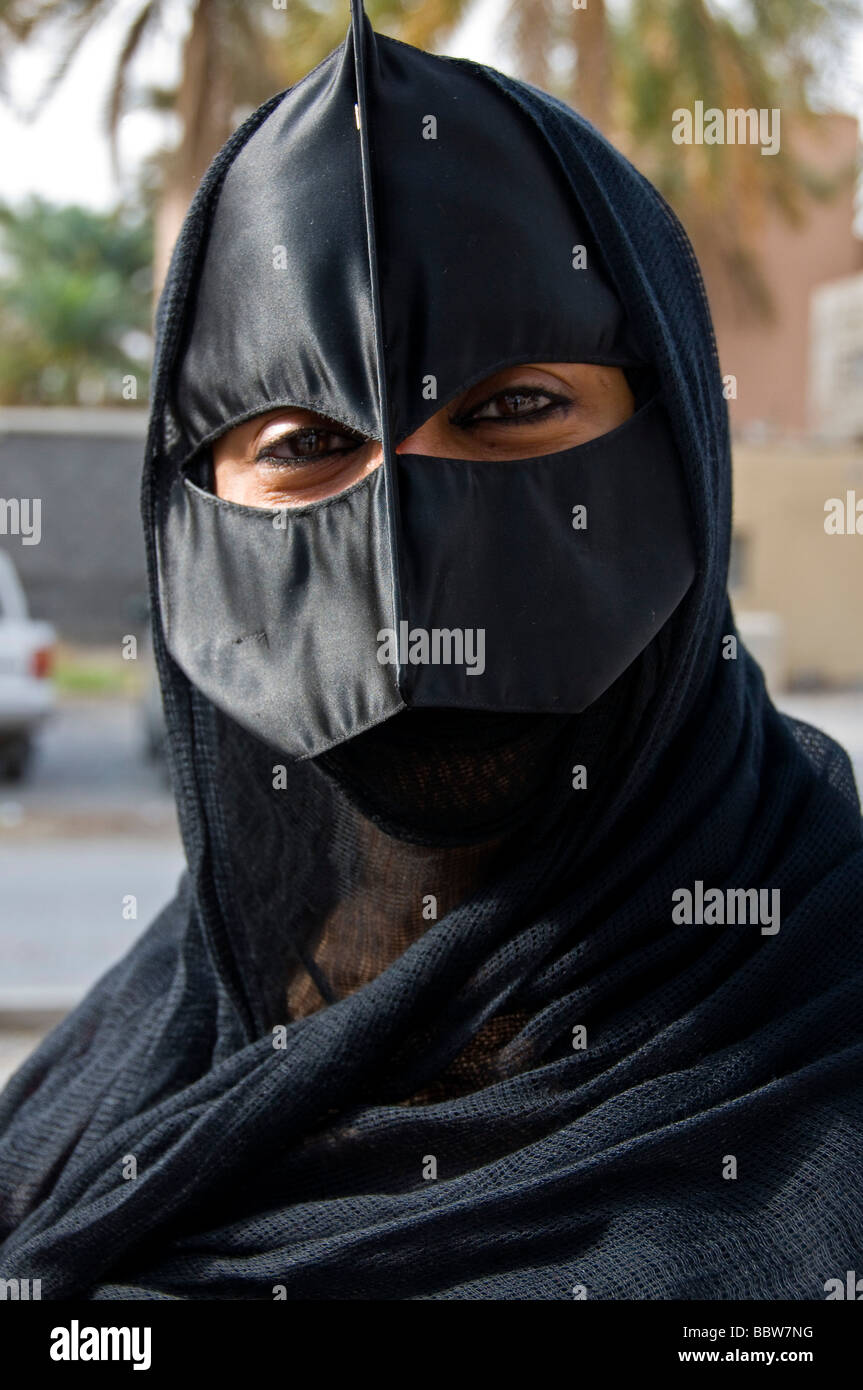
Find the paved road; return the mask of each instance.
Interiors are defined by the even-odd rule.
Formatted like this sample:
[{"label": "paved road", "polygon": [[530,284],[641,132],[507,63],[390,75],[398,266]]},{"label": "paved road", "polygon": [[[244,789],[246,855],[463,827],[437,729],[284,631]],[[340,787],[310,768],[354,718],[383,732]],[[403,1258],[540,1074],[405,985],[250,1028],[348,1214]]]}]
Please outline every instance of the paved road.
[{"label": "paved road", "polygon": [[154,843],[120,836],[70,843],[51,841],[0,845],[0,877],[3,899],[0,992],[0,1010],[22,1004],[32,1007],[76,1000],[111,963],[117,960],[175,892],[183,861],[179,846],[172,842]]},{"label": "paved road", "polygon": [[[62,705],[39,733],[33,766],[23,784],[0,784],[0,1010],[16,1007],[68,1007],[123,952],[175,891],[183,860],[172,795],[163,772],[144,759],[140,723],[135,705],[130,701],[77,699]],[[124,916],[124,898],[136,898],[136,917]]]},{"label": "paved road", "polygon": [[59,834],[100,833],[99,821],[104,832],[177,834],[173,800],[164,772],[144,758],[141,722],[136,705],[132,701],[78,699],[61,704],[37,735],[35,756],[25,781],[20,784],[0,783],[0,829],[14,827],[37,834],[50,834],[54,826]]},{"label": "paved road", "polygon": [[[0,785],[0,1087],[48,1030],[124,952],[174,893],[183,862],[172,796],[164,774],[143,758],[141,726],[136,706],[129,701],[77,699],[63,704],[40,732],[32,768],[22,785]],[[136,897],[136,917],[124,916],[124,898]]]}]

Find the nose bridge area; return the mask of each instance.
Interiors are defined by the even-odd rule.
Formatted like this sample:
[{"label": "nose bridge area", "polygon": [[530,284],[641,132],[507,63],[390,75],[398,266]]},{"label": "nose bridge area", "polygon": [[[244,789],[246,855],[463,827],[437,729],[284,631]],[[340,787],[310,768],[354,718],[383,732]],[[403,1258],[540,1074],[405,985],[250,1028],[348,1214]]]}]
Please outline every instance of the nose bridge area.
[{"label": "nose bridge area", "polygon": [[432,409],[427,417],[420,421],[410,433],[404,434],[393,442],[393,453],[398,454],[425,454],[434,453],[434,449],[428,447],[428,427],[435,418],[448,403],[444,403],[443,407],[439,405]]}]

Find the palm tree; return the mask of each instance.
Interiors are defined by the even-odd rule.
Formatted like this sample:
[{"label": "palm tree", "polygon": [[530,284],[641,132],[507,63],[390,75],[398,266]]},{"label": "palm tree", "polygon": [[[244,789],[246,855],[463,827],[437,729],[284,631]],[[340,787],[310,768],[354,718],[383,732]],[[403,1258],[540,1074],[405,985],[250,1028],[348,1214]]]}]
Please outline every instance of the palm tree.
[{"label": "palm tree", "polygon": [[[830,197],[855,171],[850,167],[828,177],[796,154],[794,135],[804,125],[814,130],[811,94],[818,71],[838,71],[843,41],[861,14],[860,0],[752,0],[725,6],[717,0],[634,0],[611,16],[603,0],[511,0],[505,22],[520,75],[569,101],[610,138],[660,188],[687,227],[709,280],[721,281],[739,309],[765,316],[771,308],[755,249],[760,228],[771,206],[792,222],[803,221],[809,199]],[[692,110],[697,99],[707,108],[781,109],[782,141],[778,154],[764,158],[754,145],[677,145],[671,139],[672,112],[681,108]]]},{"label": "palm tree", "polygon": [[[610,12],[603,0],[509,0],[502,31],[510,37],[517,74],[573,103],[637,163],[665,194],[689,229],[702,260],[745,289],[747,301],[764,311],[768,308],[752,247],[756,230],[771,204],[792,220],[802,218],[809,197],[828,197],[838,184],[797,158],[788,132],[811,117],[809,98],[817,55],[822,69],[834,62],[850,23],[860,16],[861,0],[686,0],[634,0]],[[202,174],[243,113],[304,74],[342,40],[347,26],[348,0],[282,0],[283,7],[240,0],[193,0],[177,88],[147,92],[148,103],[179,117],[180,143],[157,159],[154,288],[158,292],[180,223]],[[783,140],[780,154],[764,159],[756,146],[674,145],[670,138],[671,112],[692,107],[695,99],[716,107],[782,108]],[[50,23],[65,33],[56,67],[40,103],[69,68],[80,40],[106,16],[111,0],[0,0],[0,32],[19,45]],[[473,0],[365,0],[374,27],[422,48],[438,47]],[[106,115],[106,125],[114,144],[121,116],[130,106],[131,71],[146,39],[162,25],[168,0],[142,0],[118,53]]]},{"label": "palm tree", "polygon": [[[636,0],[629,29],[614,34],[622,107],[618,118],[628,133],[622,147],[672,203],[687,227],[708,278],[729,293],[738,313],[766,317],[772,309],[756,250],[766,218],[772,210],[794,225],[804,223],[810,201],[830,198],[855,172],[852,165],[828,175],[799,153],[799,138],[805,128],[816,141],[826,137],[812,109],[817,59],[822,70],[839,71],[839,48],[859,13],[858,5],[807,0],[779,0],[724,9],[706,0]],[[759,145],[673,145],[668,136],[670,113],[679,108],[693,110],[696,99],[721,110],[744,108],[780,112],[782,139],[777,154],[763,157]]]},{"label": "palm tree", "polygon": [[[246,0],[192,0],[190,26],[183,46],[180,81],[174,90],[152,88],[145,94],[148,105],[177,116],[181,132],[178,145],[157,158],[158,184],[155,213],[154,292],[162,285],[170,253],[186,210],[207,166],[245,113],[304,74],[343,39],[348,24],[349,0],[285,0],[284,5],[251,4]],[[42,105],[71,66],[80,43],[108,15],[112,0],[0,0],[0,33],[5,32],[10,50],[50,27],[62,35],[58,60],[33,109]],[[470,0],[367,0],[366,8],[376,27],[421,47],[429,47],[459,19]],[[133,99],[131,76],[145,43],[164,25],[167,0],[143,0],[126,32],[116,60],[105,116],[106,127],[115,155],[119,123]],[[0,70],[0,96],[6,86]]]}]

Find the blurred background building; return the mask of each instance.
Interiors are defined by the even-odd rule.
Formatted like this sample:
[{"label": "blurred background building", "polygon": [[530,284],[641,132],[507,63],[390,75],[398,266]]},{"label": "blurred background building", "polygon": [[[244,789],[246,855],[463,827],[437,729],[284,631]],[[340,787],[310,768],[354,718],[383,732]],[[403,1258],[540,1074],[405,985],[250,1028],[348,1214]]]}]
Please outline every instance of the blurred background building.
[{"label": "blurred background building", "polygon": [[[5,151],[0,230],[0,549],[11,560],[29,601],[28,629],[0,585],[0,746],[3,739],[3,678],[37,693],[50,681],[53,710],[28,736],[31,756],[0,765],[0,1075],[127,945],[172,891],[182,862],[172,802],[159,759],[158,700],[148,653],[144,563],[138,500],[152,345],[152,309],[182,217],[208,162],[241,119],[262,100],[298,79],[342,40],[348,23],[348,0],[280,0],[253,6],[230,0],[7,0],[0,8],[0,137]],[[863,248],[859,233],[859,118],[863,111],[863,0],[526,0],[365,0],[375,27],[409,43],[490,63],[558,94],[586,115],[653,180],[681,216],[705,272],[734,437],[735,519],[730,586],[738,622],[782,705],[837,735],[863,770]],[[772,155],[754,144],[674,143],[674,112],[704,108],[779,112],[782,142]],[[831,498],[861,509],[860,534],[829,534],[824,521]],[[40,540],[16,534],[7,502],[40,500]],[[53,628],[53,657],[45,656],[45,622]]]}]

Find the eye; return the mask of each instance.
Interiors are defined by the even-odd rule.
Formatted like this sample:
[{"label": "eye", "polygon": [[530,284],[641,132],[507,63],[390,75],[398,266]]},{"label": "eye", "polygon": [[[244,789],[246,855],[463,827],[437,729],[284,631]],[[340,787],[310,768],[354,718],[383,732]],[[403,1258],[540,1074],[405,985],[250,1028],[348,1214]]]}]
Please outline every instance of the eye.
[{"label": "eye", "polygon": [[484,421],[493,421],[497,423],[510,423],[543,418],[572,403],[564,397],[553,394],[541,388],[516,385],[498,392],[450,422],[457,425],[468,427],[473,424]]},{"label": "eye", "polygon": [[288,467],[352,451],[365,442],[363,438],[335,431],[329,428],[309,426],[293,430],[268,441],[255,455],[255,462],[269,463],[277,467]]}]

